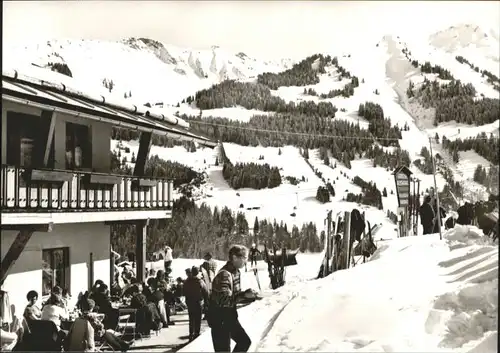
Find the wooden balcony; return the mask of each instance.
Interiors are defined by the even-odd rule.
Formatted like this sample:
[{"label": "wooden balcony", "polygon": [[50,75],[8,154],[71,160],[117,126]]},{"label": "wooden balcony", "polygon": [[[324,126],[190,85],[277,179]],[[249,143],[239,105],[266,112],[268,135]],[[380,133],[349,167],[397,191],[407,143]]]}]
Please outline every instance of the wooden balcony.
[{"label": "wooden balcony", "polygon": [[80,171],[33,169],[2,165],[1,176],[1,202],[2,212],[61,212],[129,211],[171,210],[172,204],[173,181],[160,178],[108,174]]}]

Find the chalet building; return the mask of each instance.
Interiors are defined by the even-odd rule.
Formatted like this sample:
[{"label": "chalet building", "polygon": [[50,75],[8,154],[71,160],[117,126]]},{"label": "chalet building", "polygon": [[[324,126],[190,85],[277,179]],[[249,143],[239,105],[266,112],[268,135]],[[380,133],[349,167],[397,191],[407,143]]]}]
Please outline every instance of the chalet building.
[{"label": "chalet building", "polygon": [[[21,314],[26,304],[26,295],[29,290],[35,290],[42,296],[49,294],[50,289],[56,285],[67,289],[73,297],[85,290],[98,278],[110,285],[113,269],[110,258],[110,225],[117,222],[134,223],[137,229],[136,242],[137,277],[141,281],[144,277],[147,226],[150,219],[171,218],[173,181],[144,176],[145,169],[153,134],[157,134],[178,140],[191,141],[213,148],[215,143],[190,131],[187,123],[173,116],[163,116],[146,107],[127,106],[110,102],[103,96],[95,97],[69,88],[68,77],[49,72],[56,78],[48,82],[22,75],[15,71],[4,72],[2,76],[1,179],[1,289],[7,292],[17,314]],[[139,149],[133,175],[111,175],[110,142],[113,125],[140,131]]]}]

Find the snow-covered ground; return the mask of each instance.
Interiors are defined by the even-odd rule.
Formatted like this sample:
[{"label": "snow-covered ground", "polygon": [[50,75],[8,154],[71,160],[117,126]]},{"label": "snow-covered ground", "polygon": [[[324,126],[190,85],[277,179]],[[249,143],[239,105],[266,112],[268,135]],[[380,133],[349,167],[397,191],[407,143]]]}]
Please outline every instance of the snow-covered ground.
[{"label": "snow-covered ground", "polygon": [[[322,180],[318,178],[300,155],[298,148],[291,146],[285,146],[280,148],[268,147],[249,147],[225,143],[224,148],[230,161],[262,164],[266,163],[273,167],[278,167],[283,178],[290,176],[306,180],[295,185],[285,182],[277,188],[256,190],[247,188],[235,190],[231,188],[222,176],[222,166],[215,166],[215,151],[208,148],[198,148],[196,152],[188,152],[184,147],[178,146],[171,148],[152,146],[149,154],[157,155],[161,158],[179,162],[199,172],[206,173],[208,182],[202,185],[195,195],[197,202],[220,208],[226,206],[235,211],[240,211],[244,213],[249,224],[253,225],[255,218],[283,221],[291,228],[294,224],[300,227],[303,223],[314,222],[319,231],[323,230],[325,217],[328,211],[340,212],[349,211],[355,208],[365,211],[367,219],[373,223],[381,223],[392,231],[394,226],[385,216],[387,208],[395,213],[396,194],[390,195],[390,190],[394,189],[393,177],[383,167],[374,169],[362,162],[354,163],[352,171],[337,162],[336,170],[326,166],[317,157],[318,152],[310,149],[310,163],[323,173],[326,180],[335,181],[334,187],[337,195],[329,203],[321,204],[315,198],[318,186],[324,186]],[[384,210],[348,202],[341,201],[350,192],[360,193],[361,189],[352,183],[352,178],[357,175],[366,181],[375,181],[381,191],[386,184],[389,203],[384,202]],[[137,141],[122,141],[121,156],[127,158],[131,167],[132,154],[137,155],[138,145]],[[431,175],[422,179],[421,190],[433,186]],[[119,141],[111,141],[111,149],[116,151]],[[130,153],[125,152],[124,147],[129,147]],[[331,158],[332,166],[337,160]],[[340,172],[346,173],[348,177],[343,176]],[[264,159],[258,158],[264,155]]]},{"label": "snow-covered ground", "polygon": [[[435,234],[424,236],[402,238],[378,242],[378,250],[366,264],[362,264],[348,270],[340,271],[320,280],[307,280],[316,274],[319,256],[313,261],[303,261],[299,257],[299,265],[295,266],[297,275],[292,275],[292,266],[287,272],[287,284],[262,300],[239,310],[240,321],[253,341],[250,351],[273,352],[298,351],[423,352],[468,352],[473,353],[497,351],[498,285],[498,245],[493,243],[476,228],[471,226],[458,226],[444,234],[442,240]],[[210,332],[207,331],[180,352],[213,352]]]},{"label": "snow-covered ground", "polygon": [[194,108],[186,104],[180,104],[180,107],[172,107],[168,108],[171,112],[176,113],[189,115],[194,116],[200,116],[200,112],[202,118],[209,117],[214,117],[225,118],[238,121],[244,122],[248,122],[252,116],[257,115],[269,115],[273,113],[256,110],[255,109],[249,110],[239,106],[235,107],[227,108],[212,109],[202,110]]},{"label": "snow-covered ground", "polygon": [[455,122],[446,122],[441,124],[437,127],[426,130],[430,136],[434,136],[437,133],[440,137],[445,136],[449,140],[455,140],[458,138],[462,139],[473,138],[482,133],[486,133],[487,136],[490,136],[490,134],[498,138],[499,134],[500,119],[492,123],[480,126],[474,126],[463,124],[458,124]]}]

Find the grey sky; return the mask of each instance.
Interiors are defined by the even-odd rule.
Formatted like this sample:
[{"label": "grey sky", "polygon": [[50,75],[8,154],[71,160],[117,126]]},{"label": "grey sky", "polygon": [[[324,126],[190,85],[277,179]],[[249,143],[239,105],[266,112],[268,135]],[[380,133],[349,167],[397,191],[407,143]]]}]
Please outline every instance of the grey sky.
[{"label": "grey sky", "polygon": [[147,37],[181,47],[201,49],[216,45],[233,52],[243,51],[250,55],[265,58],[291,57],[297,59],[309,54],[324,51],[332,52],[337,47],[347,50],[353,44],[359,46],[359,41],[376,41],[384,34],[425,35],[458,23],[469,23],[499,29],[500,2],[496,1],[439,2],[435,1],[418,2],[346,1],[137,1],[3,1],[3,41],[25,41],[64,38],[120,40],[129,37]]}]

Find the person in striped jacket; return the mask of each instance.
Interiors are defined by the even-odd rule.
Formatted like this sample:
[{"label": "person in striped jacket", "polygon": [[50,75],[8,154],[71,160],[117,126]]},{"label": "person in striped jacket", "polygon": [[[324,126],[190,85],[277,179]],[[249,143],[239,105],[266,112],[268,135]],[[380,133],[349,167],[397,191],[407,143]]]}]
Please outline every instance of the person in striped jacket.
[{"label": "person in striped jacket", "polygon": [[229,352],[231,339],[235,341],[236,345],[233,352],[247,352],[251,344],[250,338],[238,320],[237,303],[245,298],[248,299],[255,294],[252,289],[241,291],[240,273],[240,269],[244,267],[246,263],[248,255],[248,250],[245,246],[239,245],[233,245],[229,251],[229,261],[219,270],[212,283],[212,289],[210,297],[209,310],[207,320],[211,330],[213,344],[215,352]]}]

